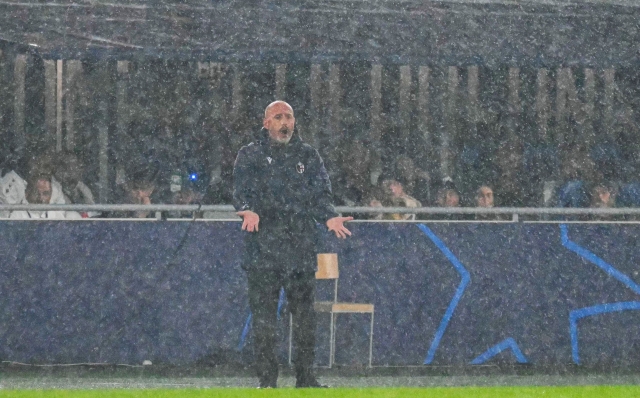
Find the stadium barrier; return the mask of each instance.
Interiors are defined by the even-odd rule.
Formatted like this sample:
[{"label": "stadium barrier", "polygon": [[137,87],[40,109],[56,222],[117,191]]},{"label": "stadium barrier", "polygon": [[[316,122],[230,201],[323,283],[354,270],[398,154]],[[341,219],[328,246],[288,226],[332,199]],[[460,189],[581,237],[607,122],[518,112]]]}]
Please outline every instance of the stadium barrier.
[{"label": "stadium barrier", "polygon": [[[338,253],[341,265],[340,300],[375,303],[373,366],[445,365],[449,366],[518,363],[549,367],[581,366],[640,367],[640,286],[638,240],[640,225],[634,222],[583,223],[577,222],[368,222],[351,223],[352,238],[341,241],[322,230],[321,251]],[[140,364],[143,360],[180,365],[204,362],[211,364],[250,363],[252,354],[251,319],[246,294],[246,279],[241,269],[242,237],[238,222],[182,219],[165,221],[143,220],[86,219],[70,221],[36,220],[0,220],[0,253],[4,254],[0,277],[1,320],[0,325],[0,356],[5,360],[28,363],[107,363]],[[339,320],[335,363],[360,366],[368,361],[368,317],[350,316]],[[318,366],[328,362],[328,321],[319,316],[317,331]],[[109,205],[29,206],[38,210],[55,209],[108,211]],[[158,205],[143,207],[155,211],[202,211],[206,206],[183,207]],[[280,359],[286,364],[286,316],[281,316]],[[514,214],[541,211],[564,214],[593,209],[516,209]],[[613,209],[618,214],[636,214],[638,209]],[[279,315],[286,314],[286,300],[283,295]],[[138,210],[138,206],[114,206],[119,210]],[[404,209],[375,209],[375,212],[398,212]],[[326,287],[318,284],[318,295],[327,294]],[[356,212],[354,208],[339,208],[345,212]],[[492,209],[509,213],[515,209]]]}]

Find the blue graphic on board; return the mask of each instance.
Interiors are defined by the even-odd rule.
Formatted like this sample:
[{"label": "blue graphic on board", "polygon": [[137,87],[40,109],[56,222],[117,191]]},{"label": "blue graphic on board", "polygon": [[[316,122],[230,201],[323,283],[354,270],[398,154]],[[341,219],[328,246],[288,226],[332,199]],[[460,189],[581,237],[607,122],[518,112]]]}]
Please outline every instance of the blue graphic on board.
[{"label": "blue graphic on board", "polygon": [[605,313],[620,312],[627,310],[640,310],[640,302],[620,302],[616,303],[609,303],[580,309],[571,311],[569,316],[570,324],[570,329],[572,352],[573,363],[580,364],[578,341],[578,332],[577,321],[580,319]]},{"label": "blue graphic on board", "polygon": [[452,264],[456,270],[461,276],[461,281],[441,321],[423,364],[431,364],[443,336],[457,306],[467,286],[470,282],[470,275],[464,266],[446,246],[425,224],[419,224],[418,226],[445,256]]},{"label": "blue graphic on board", "polygon": [[[629,310],[640,310],[640,302],[619,302],[615,303],[608,303],[572,310],[569,317],[572,352],[572,358],[575,364],[580,364],[577,321],[580,319],[601,314]],[[621,282],[635,293],[640,294],[640,286],[626,275],[615,268],[593,253],[571,241],[568,236],[568,226],[562,223],[560,226],[562,245],[603,270],[609,275]]]},{"label": "blue graphic on board", "polygon": [[475,365],[479,365],[484,363],[506,349],[511,349],[511,350],[516,358],[517,362],[522,364],[529,363],[527,359],[522,352],[516,342],[513,338],[509,337],[496,345],[490,348],[486,351],[474,359],[471,364]]},{"label": "blue graphic on board", "polygon": [[590,251],[569,240],[568,233],[568,227],[564,224],[560,224],[562,245],[600,268],[610,275],[624,284],[636,293],[640,295],[640,286],[633,281],[632,279],[609,264]]}]

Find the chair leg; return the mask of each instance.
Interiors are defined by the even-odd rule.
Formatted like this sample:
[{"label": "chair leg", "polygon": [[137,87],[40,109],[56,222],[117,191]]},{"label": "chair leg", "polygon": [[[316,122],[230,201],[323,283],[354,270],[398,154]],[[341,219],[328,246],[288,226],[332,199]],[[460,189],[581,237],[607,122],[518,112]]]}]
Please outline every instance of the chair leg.
[{"label": "chair leg", "polygon": [[370,337],[369,357],[369,368],[372,368],[372,357],[373,337],[374,317],[374,312],[371,312],[371,318]]},{"label": "chair leg", "polygon": [[332,367],[334,361],[335,343],[335,336],[334,327],[335,323],[334,316],[335,316],[333,312],[331,312],[330,331],[330,347],[329,364],[329,368],[333,368]]},{"label": "chair leg", "polygon": [[292,315],[290,312],[289,333],[289,342],[288,357],[288,361],[290,367],[292,364]]}]

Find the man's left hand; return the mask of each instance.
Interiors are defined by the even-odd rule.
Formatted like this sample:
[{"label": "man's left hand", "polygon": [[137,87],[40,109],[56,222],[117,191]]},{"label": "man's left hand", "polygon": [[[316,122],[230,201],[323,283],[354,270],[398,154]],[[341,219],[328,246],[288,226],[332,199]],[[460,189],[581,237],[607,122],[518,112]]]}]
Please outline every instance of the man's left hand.
[{"label": "man's left hand", "polygon": [[344,239],[348,236],[351,236],[351,232],[344,226],[344,223],[353,220],[353,217],[333,217],[326,222],[329,231],[333,231],[336,235],[336,237]]}]

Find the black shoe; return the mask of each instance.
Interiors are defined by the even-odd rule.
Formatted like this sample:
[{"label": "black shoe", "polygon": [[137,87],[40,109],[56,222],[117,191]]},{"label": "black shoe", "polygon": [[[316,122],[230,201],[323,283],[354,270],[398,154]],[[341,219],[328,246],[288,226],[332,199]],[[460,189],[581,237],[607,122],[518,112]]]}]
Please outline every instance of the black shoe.
[{"label": "black shoe", "polygon": [[329,386],[321,384],[320,384],[314,376],[310,376],[302,379],[297,379],[296,382],[296,388],[329,388]]}]

